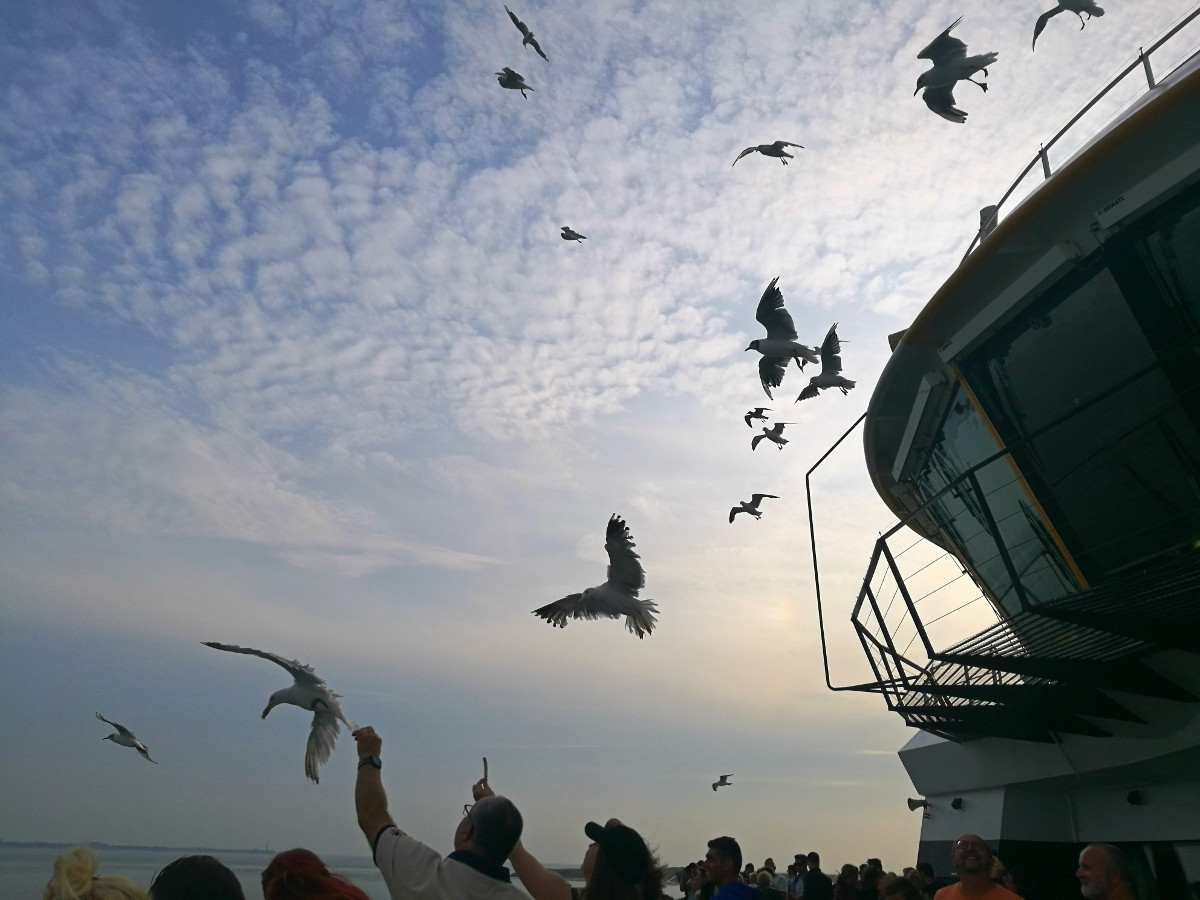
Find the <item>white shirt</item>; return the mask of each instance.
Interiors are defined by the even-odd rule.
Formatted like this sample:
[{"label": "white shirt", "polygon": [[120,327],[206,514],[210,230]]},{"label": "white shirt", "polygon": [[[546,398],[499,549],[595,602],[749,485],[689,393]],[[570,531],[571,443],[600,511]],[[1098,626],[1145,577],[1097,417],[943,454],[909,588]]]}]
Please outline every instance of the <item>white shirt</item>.
[{"label": "white shirt", "polygon": [[443,859],[437,852],[391,825],[383,829],[376,840],[373,858],[383,877],[393,900],[497,900],[528,900],[528,895],[510,882],[492,877],[464,862],[454,859]]}]

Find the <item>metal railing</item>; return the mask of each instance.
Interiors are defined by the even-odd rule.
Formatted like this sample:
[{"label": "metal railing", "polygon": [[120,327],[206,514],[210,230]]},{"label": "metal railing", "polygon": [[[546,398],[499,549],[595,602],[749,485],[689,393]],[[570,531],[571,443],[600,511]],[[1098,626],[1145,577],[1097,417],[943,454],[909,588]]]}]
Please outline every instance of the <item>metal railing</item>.
[{"label": "metal railing", "polygon": [[1049,179],[1053,173],[1048,153],[1080,120],[1115,88],[1140,66],[1146,78],[1148,91],[1157,85],[1149,56],[1162,47],[1185,27],[1200,15],[1200,5],[1193,11],[1187,14],[1148,48],[1139,48],[1138,55],[1089,101],[1048,141],[1041,145],[1037,153],[1024,168],[997,203],[985,208],[979,228],[962,258],[963,262],[996,225],[1000,209],[1037,165],[1041,164],[1044,179]]}]

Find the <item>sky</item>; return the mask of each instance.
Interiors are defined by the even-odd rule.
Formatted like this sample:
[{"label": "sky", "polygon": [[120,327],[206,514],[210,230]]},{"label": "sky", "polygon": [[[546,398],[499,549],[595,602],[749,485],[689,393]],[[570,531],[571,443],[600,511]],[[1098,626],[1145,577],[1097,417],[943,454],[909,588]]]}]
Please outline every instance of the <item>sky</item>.
[{"label": "sky", "polygon": [[[550,60],[524,48],[501,3],[338,0],[159,3],[14,0],[0,5],[0,659],[10,727],[0,732],[0,839],[366,852],[353,812],[354,744],[344,733],[317,786],[302,777],[308,715],[291,707],[258,716],[287,674],[264,660],[217,653],[204,640],[262,648],[312,665],[343,697],[347,716],[380,732],[392,815],[404,829],[444,852],[487,755],[492,785],[523,809],[526,847],[545,862],[578,863],[585,821],[616,816],[639,829],[671,865],[702,858],[708,838],[733,834],[750,862],[818,849],[828,868],[878,855],[893,870],[915,860],[920,822],[896,751],[913,733],[874,696],[827,690],[822,667],[803,475],[864,410],[888,353],[887,335],[903,329],[957,265],[979,221],[1037,150],[1105,81],[1191,7],[1181,0],[1121,0],[1081,30],[1072,14],[1052,18],[1033,53],[1028,45],[1043,2],[598,0],[516,0]],[[848,620],[876,536],[895,522],[869,485],[857,434],[814,474],[814,501],[833,684],[869,677]],[[661,617],[641,642],[611,619],[552,628],[529,611],[604,579],[604,527],[614,512],[628,521]],[[776,275],[803,342],[815,345],[836,321],[852,391],[793,404],[808,375],[791,368],[771,401],[757,382],[755,304]],[[967,124],[945,122],[913,96],[921,49],[958,16],[970,52],[998,51],[987,94],[968,84],[955,90]],[[751,446],[744,411],[764,404],[789,425],[787,447]],[[1132,80],[1082,122],[1054,163],[1145,87]],[[106,742],[96,711],[135,730],[159,765]],[[742,148],[780,139],[805,145],[787,167],[756,153],[730,166]],[[731,505],[765,491],[763,519],[726,522]],[[526,76],[528,98],[496,84],[503,65]],[[562,224],[588,236],[582,244],[559,239]]]}]

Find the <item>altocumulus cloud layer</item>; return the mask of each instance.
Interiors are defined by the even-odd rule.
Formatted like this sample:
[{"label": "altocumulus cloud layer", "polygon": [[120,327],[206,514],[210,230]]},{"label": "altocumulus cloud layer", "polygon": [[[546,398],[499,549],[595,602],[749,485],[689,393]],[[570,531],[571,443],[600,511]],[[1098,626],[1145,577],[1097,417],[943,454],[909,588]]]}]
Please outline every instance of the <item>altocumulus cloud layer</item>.
[{"label": "altocumulus cloud layer", "polygon": [[[261,646],[310,661],[347,695],[348,713],[402,742],[416,832],[436,843],[481,751],[504,762],[495,777],[529,809],[532,846],[551,859],[576,860],[580,822],[615,813],[644,826],[673,862],[698,857],[709,831],[739,833],[756,859],[818,844],[832,859],[881,853],[898,868],[914,848],[902,773],[889,755],[905,732],[874,704],[825,693],[820,677],[802,508],[802,473],[862,409],[887,352],[886,334],[904,327],[961,256],[982,206],[995,200],[1036,149],[1125,60],[1188,7],[1177,0],[1126,0],[1081,32],[1061,16],[1027,49],[1041,4],[605,2],[514,6],[539,36],[549,64],[525,49],[499,3],[260,2],[4,4],[2,26],[0,436],[5,621],[23,647],[9,662],[35,717],[76,765],[80,784],[113,784],[103,801],[8,814],[4,836],[161,842],[311,844],[320,849],[355,848],[346,775],[298,798],[299,722],[256,722],[263,675],[192,651],[203,638]],[[797,432],[792,446],[750,454],[741,412],[764,401],[747,346],[758,294],[776,274],[804,341],[815,344],[836,319],[855,393],[790,407],[806,378],[791,370],[772,406]],[[604,523],[612,511],[627,517],[664,616],[659,631],[639,646],[615,623],[580,623],[553,633],[527,611],[600,578]],[[126,706],[103,705],[161,752],[162,819],[112,827],[99,804],[148,787],[76,736],[95,703],[116,693]],[[971,51],[999,50],[989,93],[959,89],[968,125],[946,124],[913,98],[918,50],[959,15]],[[831,490],[830,581],[852,596],[873,530],[888,524],[850,452]],[[759,490],[785,497],[758,522],[724,523],[729,506]],[[779,139],[805,144],[789,167],[755,156],[729,167],[743,147]],[[180,735],[184,714],[247,745],[238,755]],[[795,821],[782,797],[838,809],[821,837]],[[36,673],[74,660],[89,670],[55,691]],[[513,66],[535,88],[527,100],[497,86],[493,72]],[[739,772],[739,790],[703,797],[718,768]],[[39,764],[10,746],[4,772],[33,772]],[[558,239],[561,224],[590,236],[584,245]],[[1129,91],[1095,114],[1097,128]],[[202,799],[188,779],[209,777]]]}]

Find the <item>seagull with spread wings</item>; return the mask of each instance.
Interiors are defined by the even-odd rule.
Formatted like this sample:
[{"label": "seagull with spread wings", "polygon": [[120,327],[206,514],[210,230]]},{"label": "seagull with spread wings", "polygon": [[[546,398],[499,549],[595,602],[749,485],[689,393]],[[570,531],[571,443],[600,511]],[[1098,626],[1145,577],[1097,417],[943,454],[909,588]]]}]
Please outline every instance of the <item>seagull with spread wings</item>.
[{"label": "seagull with spread wings", "polygon": [[733,772],[727,775],[720,775],[717,782],[712,783],[712,788],[715,792],[720,786],[731,786],[731,782],[727,780],[733,776]]},{"label": "seagull with spread wings", "polygon": [[924,87],[923,99],[930,110],[946,119],[960,124],[965,122],[967,114],[954,106],[953,87],[961,80],[971,81],[986,92],[988,84],[974,80],[971,76],[978,72],[988,75],[987,67],[996,61],[998,54],[994,52],[971,56],[966,55],[967,45],[959,39],[950,36],[950,32],[962,21],[961,16],[918,54],[917,59],[929,59],[934,67],[919,75],[914,95]]},{"label": "seagull with spread wings", "polygon": [[224,651],[255,656],[273,662],[287,671],[293,678],[292,685],[272,693],[262,713],[264,720],[274,707],[284,704],[294,705],[314,713],[307,743],[304,766],[306,776],[315,783],[319,783],[318,769],[329,759],[339,734],[339,720],[353,732],[357,727],[344,716],[339,703],[340,695],[333,692],[311,667],[275,654],[255,649],[215,642],[203,642],[205,646]]},{"label": "seagull with spread wings", "polygon": [[548,58],[542,50],[533,33],[506,5],[505,9],[510,19],[523,35],[522,46],[531,46],[543,59],[548,61]]},{"label": "seagull with spread wings", "polygon": [[753,427],[752,420],[760,420],[765,422],[768,417],[764,414],[771,410],[768,408],[757,407],[745,413],[744,420],[748,427]]},{"label": "seagull with spread wings", "polygon": [[754,517],[756,520],[761,518],[762,513],[758,508],[761,500],[766,498],[779,499],[778,495],[774,495],[754,493],[750,501],[739,501],[739,505],[730,509],[729,516],[729,523],[732,524],[736,515],[740,513],[747,513]]},{"label": "seagull with spread wings", "polygon": [[141,756],[151,762],[157,764],[150,756],[146,745],[137,738],[135,734],[123,726],[107,719],[98,712],[95,717],[116,729],[115,733],[106,736],[103,740],[110,740],[119,745],[136,749]]},{"label": "seagull with spread wings", "polygon": [[773,442],[777,445],[778,449],[782,449],[789,441],[781,436],[785,425],[798,423],[790,423],[778,422],[770,429],[762,427],[762,434],[755,436],[752,440],[752,451],[756,450],[757,446],[762,440],[767,439]]},{"label": "seagull with spread wings", "polygon": [[613,514],[607,526],[605,548],[609,557],[606,582],[567,596],[532,612],[556,627],[565,627],[569,619],[626,618],[626,629],[640,638],[651,633],[656,623],[657,607],[653,600],[638,600],[638,594],[645,584],[645,574],[627,525],[618,515]]},{"label": "seagull with spread wings", "polygon": [[857,382],[841,377],[842,365],[840,354],[840,341],[836,332],[837,322],[829,330],[820,348],[821,364],[821,373],[810,378],[810,383],[799,395],[796,402],[816,397],[823,388],[838,388],[845,395]]},{"label": "seagull with spread wings", "polygon": [[1036,21],[1031,50],[1035,50],[1037,37],[1041,34],[1050,18],[1062,12],[1073,12],[1079,17],[1082,30],[1085,25],[1083,14],[1087,14],[1089,18],[1103,16],[1105,11],[1092,0],[1057,0],[1057,5],[1052,9],[1042,14]]},{"label": "seagull with spread wings", "polygon": [[564,240],[581,242],[587,239],[585,236],[575,231],[569,226],[561,226],[561,232],[560,237]]},{"label": "seagull with spread wings", "polygon": [[742,151],[735,159],[732,165],[742,158],[752,153],[757,152],[765,156],[778,158],[784,166],[788,166],[787,159],[795,158],[793,154],[788,154],[784,148],[791,147],[804,149],[802,145],[777,139],[774,143],[749,147]]},{"label": "seagull with spread wings", "polygon": [[746,350],[755,349],[762,355],[759,364],[760,381],[768,397],[772,397],[771,388],[780,386],[788,362],[794,358],[802,370],[806,361],[816,363],[820,360],[815,350],[796,341],[797,333],[791,316],[785,308],[781,291],[777,288],[778,276],[770,282],[760,299],[756,312],[756,319],[767,330],[767,338],[752,340]]},{"label": "seagull with spread wings", "polygon": [[522,76],[514,70],[506,66],[499,72],[494,73],[498,76],[498,82],[502,88],[521,91],[523,97],[527,99],[526,90],[535,90],[526,84]]}]

